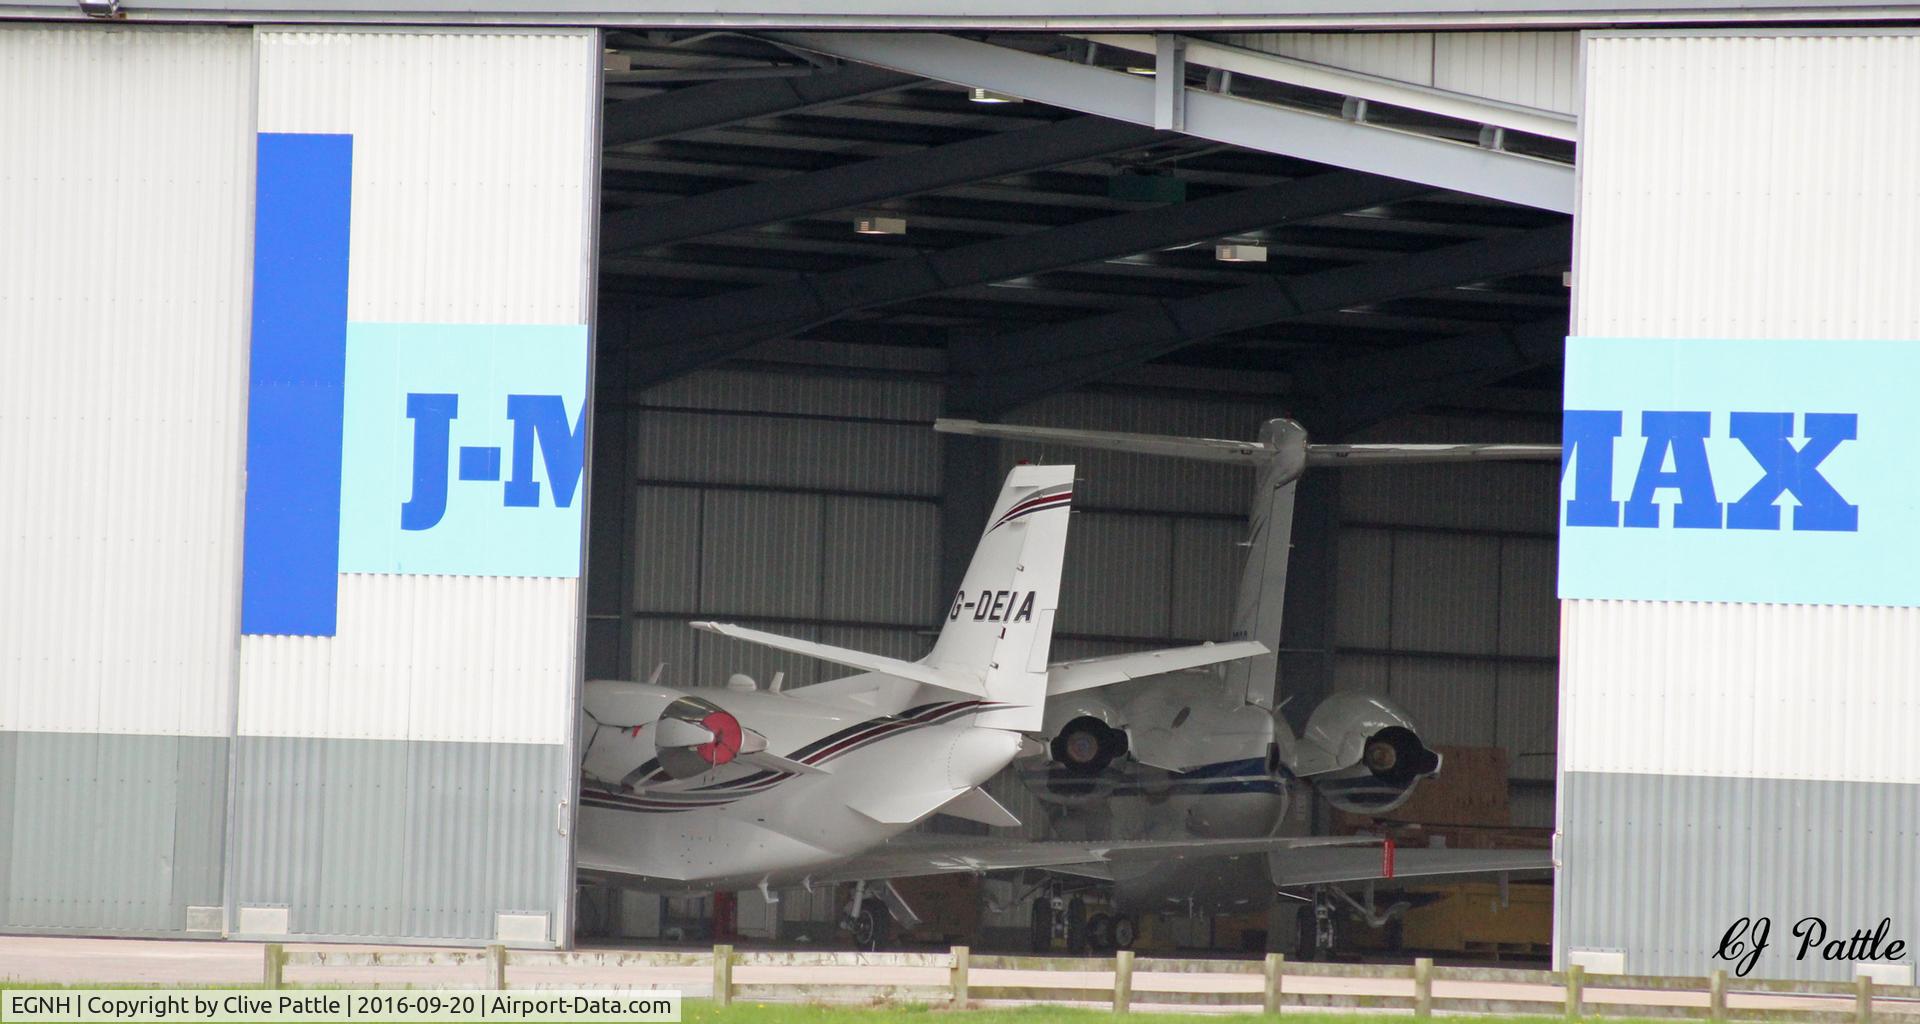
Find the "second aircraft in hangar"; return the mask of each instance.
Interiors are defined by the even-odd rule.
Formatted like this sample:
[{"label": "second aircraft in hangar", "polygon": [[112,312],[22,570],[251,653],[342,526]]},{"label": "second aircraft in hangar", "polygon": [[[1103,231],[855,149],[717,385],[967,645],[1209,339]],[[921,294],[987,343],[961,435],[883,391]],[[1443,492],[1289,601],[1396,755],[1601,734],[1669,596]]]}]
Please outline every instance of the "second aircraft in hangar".
[{"label": "second aircraft in hangar", "polygon": [[[1185,670],[1094,690],[1055,685],[1045,716],[1046,755],[1021,760],[1021,775],[1035,793],[1060,809],[1052,834],[1170,841],[1247,839],[1274,834],[1302,782],[1340,810],[1381,815],[1405,803],[1419,782],[1441,771],[1441,758],[1426,746],[1412,717],[1386,697],[1350,692],[1332,693],[1314,707],[1297,736],[1280,713],[1278,646],[1281,630],[1297,480],[1307,468],[1416,463],[1559,459],[1560,446],[1549,444],[1314,444],[1299,423],[1281,418],[1266,422],[1257,442],[996,424],[942,419],[934,425],[943,432],[998,438],[1037,448],[1081,447],[1245,466],[1257,472],[1245,565],[1234,604],[1232,638],[1263,641],[1261,652],[1208,673]],[[1546,850],[1407,849],[1387,859],[1354,849],[1287,850],[1168,863],[1138,862],[1115,866],[1102,881],[1120,914],[1095,916],[1084,940],[1094,946],[1127,945],[1135,913],[1169,909],[1250,910],[1266,906],[1285,891],[1304,892],[1314,911],[1302,917],[1302,946],[1330,949],[1341,913],[1378,927],[1406,909],[1404,902],[1382,908],[1344,892],[1339,883],[1411,877],[1550,869]]]}]

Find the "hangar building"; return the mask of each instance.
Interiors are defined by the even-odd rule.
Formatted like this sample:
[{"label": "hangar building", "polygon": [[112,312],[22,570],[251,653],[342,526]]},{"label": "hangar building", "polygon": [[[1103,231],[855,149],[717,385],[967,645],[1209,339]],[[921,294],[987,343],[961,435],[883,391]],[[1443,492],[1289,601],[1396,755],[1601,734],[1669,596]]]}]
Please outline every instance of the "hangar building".
[{"label": "hangar building", "polygon": [[[1231,471],[939,436],[935,416],[1240,438],[1287,414],[1324,439],[1553,440],[1568,431],[1564,465],[1357,470],[1308,478],[1296,527],[1282,679],[1301,709],[1339,689],[1386,694],[1408,707],[1434,742],[1504,749],[1515,821],[1556,830],[1555,959],[1696,975],[1736,917],[1821,915],[1842,928],[1920,921],[1916,802],[1913,596],[1900,523],[1917,505],[1870,455],[1894,441],[1913,309],[1920,129],[1882,109],[1920,77],[1912,8],[1867,3],[1563,0],[1560,4],[1035,0],[947,7],[908,0],[549,3],[346,2],[319,12],[270,0],[0,1],[0,467],[13,484],[0,499],[0,928],[10,932],[568,945],[577,927],[572,859],[577,698],[584,677],[815,680],[818,667],[686,630],[687,618],[722,618],[899,656],[922,654],[998,475],[1017,458],[1073,457],[1083,469],[1058,646],[1069,657],[1224,636],[1249,482]],[[1765,974],[1844,977],[1849,966],[1779,960]]]}]

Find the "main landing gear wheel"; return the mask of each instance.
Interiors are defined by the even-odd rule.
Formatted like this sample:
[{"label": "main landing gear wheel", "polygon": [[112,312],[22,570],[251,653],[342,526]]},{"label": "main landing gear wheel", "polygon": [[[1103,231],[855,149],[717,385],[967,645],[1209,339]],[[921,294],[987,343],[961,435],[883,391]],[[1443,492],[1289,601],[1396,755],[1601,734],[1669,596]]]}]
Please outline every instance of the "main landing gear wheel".
[{"label": "main landing gear wheel", "polygon": [[1069,953],[1079,955],[1088,951],[1088,912],[1084,901],[1078,896],[1069,899],[1067,914],[1067,941]]},{"label": "main landing gear wheel", "polygon": [[1138,926],[1136,920],[1129,915],[1122,914],[1113,916],[1111,927],[1111,936],[1113,948],[1117,950],[1131,950],[1138,938]]},{"label": "main landing gear wheel", "polygon": [[1105,913],[1097,913],[1087,920],[1087,936],[1090,947],[1098,952],[1113,949],[1113,919]]},{"label": "main landing gear wheel", "polygon": [[1044,894],[1035,898],[1030,905],[1029,938],[1031,952],[1044,954],[1051,951],[1053,932],[1053,911],[1050,898]]},{"label": "main landing gear wheel", "polygon": [[884,902],[877,898],[867,898],[862,904],[852,923],[852,930],[857,948],[864,951],[876,951],[887,942],[891,916]]}]

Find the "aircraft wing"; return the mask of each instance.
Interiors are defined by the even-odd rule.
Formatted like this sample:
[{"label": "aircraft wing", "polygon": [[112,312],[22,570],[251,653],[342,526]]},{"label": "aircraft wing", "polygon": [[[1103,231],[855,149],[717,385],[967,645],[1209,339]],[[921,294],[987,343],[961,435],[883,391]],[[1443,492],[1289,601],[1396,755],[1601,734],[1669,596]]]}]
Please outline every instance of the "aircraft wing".
[{"label": "aircraft wing", "polygon": [[[1485,874],[1552,869],[1553,861],[1549,850],[1499,850],[1395,847],[1392,877],[1396,879],[1463,874]],[[1383,879],[1383,856],[1378,849],[1292,849],[1269,858],[1272,880],[1279,888]]]},{"label": "aircraft wing", "polygon": [[911,834],[898,838],[811,876],[815,882],[857,881],[964,872],[978,874],[1029,869],[1047,869],[1104,879],[1111,866],[1130,863],[1268,853],[1318,847],[1370,847],[1353,852],[1369,855],[1377,868],[1381,860],[1378,838],[1350,836],[1271,837],[1250,839],[1176,840],[1034,841],[921,834]]}]

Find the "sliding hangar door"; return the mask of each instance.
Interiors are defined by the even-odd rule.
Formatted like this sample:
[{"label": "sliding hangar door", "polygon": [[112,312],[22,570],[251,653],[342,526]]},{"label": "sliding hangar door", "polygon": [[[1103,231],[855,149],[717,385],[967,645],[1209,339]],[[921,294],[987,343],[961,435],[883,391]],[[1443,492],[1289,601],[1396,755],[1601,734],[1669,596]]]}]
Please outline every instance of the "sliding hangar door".
[{"label": "sliding hangar door", "polygon": [[1770,920],[1773,943],[1752,967],[1756,976],[1851,979],[1855,963],[1796,956],[1795,922],[1818,917],[1832,940],[1888,921],[1906,951],[1873,967],[1882,982],[1913,983],[1912,921],[1920,920],[1920,765],[1910,752],[1920,721],[1920,617],[1912,538],[1920,498],[1905,454],[1915,433],[1912,393],[1920,315],[1912,274],[1920,253],[1920,127],[1880,117],[1857,97],[1912,95],[1920,75],[1920,38],[1904,32],[1761,31],[1734,33],[1593,33],[1587,37],[1572,336],[1568,344],[1559,588],[1563,603],[1559,906],[1556,921],[1563,956],[1634,973],[1701,975],[1728,963],[1710,958],[1740,920]]},{"label": "sliding hangar door", "polygon": [[0,928],[25,931],[560,943],[569,936],[572,715],[577,665],[599,55],[596,32],[177,28],[0,24],[0,281],[5,373],[0,552],[6,622],[0,657]]}]

